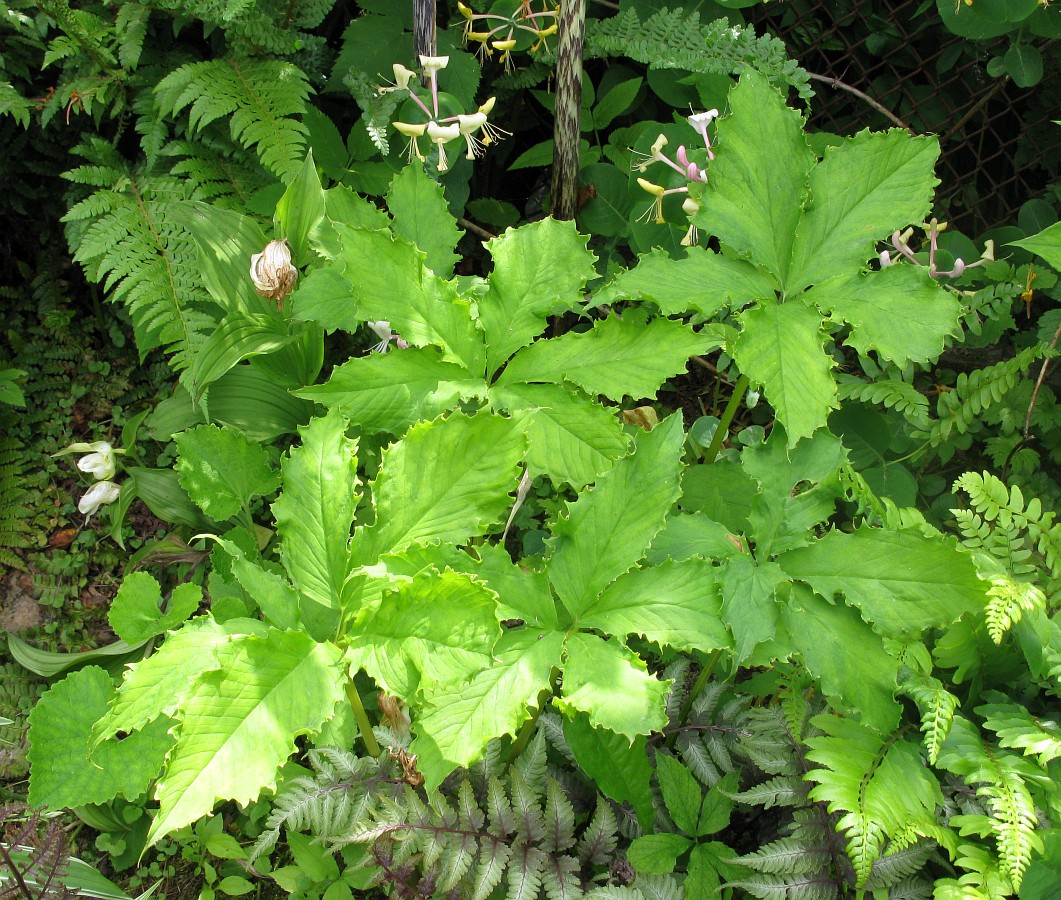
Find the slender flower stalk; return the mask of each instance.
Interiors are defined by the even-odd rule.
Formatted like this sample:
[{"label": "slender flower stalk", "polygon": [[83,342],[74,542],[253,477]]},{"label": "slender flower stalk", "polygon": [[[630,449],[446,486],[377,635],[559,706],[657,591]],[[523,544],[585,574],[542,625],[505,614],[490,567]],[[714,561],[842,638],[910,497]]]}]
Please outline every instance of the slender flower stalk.
[{"label": "slender flower stalk", "polygon": [[[929,240],[928,257],[928,271],[932,278],[958,278],[968,270],[994,261],[994,240],[985,241],[985,250],[979,259],[972,263],[966,263],[962,258],[956,258],[951,270],[943,270],[938,267],[936,259],[938,251],[938,236],[947,229],[948,223],[933,218],[921,226]],[[915,230],[911,227],[901,231],[896,230],[891,237],[892,248],[901,256],[915,265],[923,265],[908,243]],[[886,268],[896,264],[900,260],[892,257],[891,251],[886,249],[881,251],[878,258],[881,268]]]}]

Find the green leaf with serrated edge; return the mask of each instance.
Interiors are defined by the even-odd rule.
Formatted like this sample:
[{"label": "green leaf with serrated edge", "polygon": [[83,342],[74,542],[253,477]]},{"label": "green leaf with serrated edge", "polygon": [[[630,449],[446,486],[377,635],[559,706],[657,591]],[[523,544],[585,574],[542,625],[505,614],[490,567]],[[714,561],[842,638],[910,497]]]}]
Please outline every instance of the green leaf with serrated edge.
[{"label": "green leaf with serrated edge", "polygon": [[1019,240],[1007,242],[1006,246],[1018,246],[1039,256],[1049,265],[1056,270],[1061,271],[1061,222],[1057,222],[1038,233],[1029,237]]},{"label": "green leaf with serrated edge", "polygon": [[333,259],[342,253],[342,244],[334,225],[340,224],[362,228],[366,230],[389,230],[392,223],[386,213],[371,202],[344,185],[337,185],[325,191],[325,216],[311,233],[309,241],[317,253],[326,258]]},{"label": "green leaf with serrated edge", "polygon": [[186,384],[196,403],[200,402],[211,384],[243,360],[259,355],[272,353],[296,341],[300,335],[290,333],[288,323],[274,314],[248,314],[237,312],[228,314],[197,351],[186,380]]},{"label": "green leaf with serrated edge", "polygon": [[427,694],[451,690],[491,664],[491,652],[501,633],[496,616],[497,598],[488,588],[464,575],[446,569],[441,572],[430,571],[384,595],[379,606],[360,617],[350,638],[346,658],[353,670],[364,669],[386,691],[411,702],[419,690]]},{"label": "green leaf with serrated edge", "polygon": [[675,413],[648,433],[641,432],[635,438],[635,452],[616,463],[608,474],[600,479],[595,488],[582,494],[553,526],[552,551],[547,571],[553,587],[572,616],[578,617],[611,581],[634,566],[664,523],[666,516],[679,493],[680,457],[684,441],[681,416]]},{"label": "green leaf with serrated edge", "polygon": [[593,634],[575,633],[567,638],[562,697],[558,704],[563,710],[577,710],[587,714],[591,723],[622,735],[631,741],[638,735],[645,735],[663,729],[666,724],[665,702],[670,682],[663,682],[648,673],[644,661],[616,641],[605,641]]},{"label": "green leaf with serrated edge", "polygon": [[451,771],[459,767],[466,767],[480,757],[488,742],[496,737],[513,734],[527,718],[538,700],[539,692],[550,687],[553,668],[560,665],[563,652],[563,634],[528,628],[505,631],[495,650],[495,662],[463,685],[438,698],[437,706],[429,702],[414,724],[415,737],[409,750],[418,756],[418,767],[425,778],[427,791],[433,791]]},{"label": "green leaf with serrated edge", "polygon": [[274,218],[280,234],[289,243],[295,267],[312,263],[310,236],[325,216],[326,204],[325,195],[314,160],[310,149],[302,166],[277,203]]},{"label": "green leaf with serrated edge", "polygon": [[656,755],[656,774],[667,811],[676,826],[687,835],[696,836],[701,802],[701,787],[688,769],[674,757],[661,753]]},{"label": "green leaf with serrated edge", "polygon": [[698,844],[692,847],[687,869],[687,874],[684,884],[687,897],[712,897],[717,895],[721,882],[717,871],[713,864],[711,852],[704,845]]},{"label": "green leaf with serrated edge", "polygon": [[641,836],[632,841],[627,851],[627,858],[629,862],[640,875],[669,874],[674,871],[678,857],[692,846],[692,840],[681,835],[668,833],[655,833]]},{"label": "green leaf with serrated edge", "polygon": [[481,561],[473,567],[465,569],[486,583],[499,597],[497,613],[500,620],[517,618],[530,625],[548,630],[559,630],[559,625],[556,606],[545,572],[527,570],[513,562],[502,545],[485,544],[474,548]]},{"label": "green leaf with serrated edge", "polygon": [[853,711],[862,722],[889,734],[898,724],[903,709],[896,699],[899,661],[886,652],[880,639],[853,609],[840,603],[831,604],[802,585],[794,585],[787,603],[783,605],[783,616],[793,645],[802,656],[808,672],[818,679],[823,692],[837,709]]},{"label": "green leaf with serrated edge", "polygon": [[734,555],[723,563],[721,575],[722,596],[721,617],[733,635],[735,662],[739,664],[748,658],[757,645],[773,638],[780,612],[775,596],[778,587],[787,580],[777,564],[769,560],[759,563],[747,555]]},{"label": "green leaf with serrated edge", "polygon": [[782,285],[786,281],[795,235],[814,159],[802,131],[802,116],[786,105],[783,95],[760,74],[746,72],[729,94],[730,115],[718,121],[716,158],[710,163],[710,175],[702,196],[700,210],[692,220],[705,233],[716,235],[721,242],[774,275]]},{"label": "green leaf with serrated edge", "polygon": [[926,628],[947,626],[966,612],[984,609],[988,584],[978,579],[972,557],[959,551],[952,542],[944,539],[928,540],[919,530],[880,530],[865,526],[849,534],[834,531],[807,547],[789,551],[778,558],[778,563],[789,577],[806,582],[819,594],[828,597],[843,593],[848,603],[859,608],[863,617],[885,636],[903,637],[916,636]]},{"label": "green leaf with serrated edge", "polygon": [[788,437],[790,447],[825,424],[830,410],[838,407],[836,385],[830,373],[836,363],[823,351],[824,337],[821,331],[821,317],[815,310],[796,300],[782,304],[770,303],[747,310],[738,316],[742,329],[731,351],[741,371],[754,384],[762,384],[767,399],[775,409]]},{"label": "green leaf with serrated edge", "polygon": [[422,164],[414,162],[406,166],[393,177],[386,199],[387,206],[394,220],[393,231],[424,252],[428,268],[440,277],[449,278],[459,257],[454,251],[462,235],[450,212],[441,185],[424,172]]},{"label": "green leaf with serrated edge", "polygon": [[114,735],[119,731],[137,732],[156,717],[172,715],[183,705],[198,677],[221,666],[217,651],[240,634],[252,633],[264,635],[267,627],[254,619],[234,619],[220,625],[211,616],[203,616],[192,620],[179,630],[169,635],[156,652],[141,661],[129,666],[114,702],[93,728],[93,739],[98,742]]},{"label": "green leaf with serrated edge", "polygon": [[597,597],[584,607],[573,623],[578,626],[621,637],[631,634],[638,634],[652,641],[686,651],[706,651],[729,647],[731,640],[719,616],[720,606],[717,571],[710,562],[692,559],[683,561],[671,560],[650,568],[634,569],[615,580]]},{"label": "green leaf with serrated edge", "polygon": [[649,300],[655,303],[665,315],[679,315],[692,310],[707,318],[725,309],[737,310],[754,301],[774,297],[777,287],[773,278],[750,262],[721,255],[700,247],[689,247],[686,258],[675,260],[662,250],[654,250],[641,257],[636,267],[622,270],[610,285],[603,288],[606,294]]},{"label": "green leaf with serrated edge", "polygon": [[805,294],[805,302],[815,304],[836,323],[848,322],[852,330],[844,342],[864,355],[872,351],[902,368],[909,362],[926,363],[942,354],[947,337],[960,334],[959,320],[963,309],[956,295],[940,286],[928,273],[927,267],[898,264],[869,274],[834,278],[819,284]]},{"label": "green leaf with serrated edge", "polygon": [[319,323],[328,333],[338,330],[353,332],[363,320],[353,288],[349,281],[333,267],[323,266],[311,271],[297,283],[296,288],[287,300],[286,305],[294,318]]},{"label": "green leaf with serrated edge", "polygon": [[884,132],[864,131],[829,148],[810,176],[810,199],[797,229],[792,254],[792,266],[784,287],[790,297],[809,285],[816,284],[841,273],[858,271],[874,253],[874,243],[911,223],[923,222],[930,211],[934,188],[939,183],[933,172],[940,144],[934,136],[915,137],[902,130],[894,129]]},{"label": "green leaf with serrated edge", "polygon": [[238,638],[218,649],[222,666],[201,676],[185,701],[178,740],[168,758],[165,773],[159,780],[156,795],[161,805],[148,836],[148,845],[211,812],[216,801],[224,799],[244,804],[254,801],[263,790],[274,790],[279,768],[295,749],[295,737],[316,733],[344,698],[341,651],[329,643],[318,643],[303,632],[268,630],[266,637],[249,636]]},{"label": "green leaf with serrated edge", "polygon": [[614,316],[597,322],[589,332],[569,332],[557,338],[538,342],[521,351],[513,358],[497,381],[499,385],[541,382],[561,384],[566,380],[578,385],[591,395],[601,394],[617,401],[628,395],[633,398],[653,397],[666,378],[685,372],[689,357],[709,351],[712,345],[711,339],[700,335],[680,322],[659,318],[646,323]]},{"label": "green leaf with serrated edge", "polygon": [[582,291],[587,281],[595,277],[594,256],[586,248],[588,237],[578,234],[572,222],[548,218],[506,232],[486,243],[494,264],[489,279],[489,290],[477,303],[479,320],[486,334],[488,369],[491,374],[515,352],[528,344],[544,330],[547,316],[580,306]]},{"label": "green leaf with serrated edge", "polygon": [[411,348],[352,359],[335,368],[326,384],[311,386],[294,391],[295,395],[331,407],[337,407],[349,418],[352,425],[367,433],[400,434],[416,422],[433,418],[462,401],[486,395],[486,385],[483,379],[471,375],[459,365],[441,360],[441,351],[434,347]]},{"label": "green leaf with serrated edge", "polygon": [[105,713],[115,691],[111,677],[102,667],[90,666],[72,673],[51,687],[36,703],[29,715],[30,764],[29,801],[34,806],[46,806],[54,810],[108,801],[120,795],[131,801],[144,793],[161,768],[173,741],[167,732],[173,723],[168,719],[160,718],[142,730],[119,741],[112,739],[92,746],[92,727]]},{"label": "green leaf with serrated edge", "polygon": [[490,525],[507,516],[519,478],[517,466],[524,453],[525,437],[515,422],[483,411],[471,417],[459,413],[413,426],[404,438],[384,451],[379,474],[371,490],[377,518],[374,527],[359,530],[354,541],[354,558],[361,564],[370,564],[383,555],[419,542],[438,541],[459,543],[485,532]]},{"label": "green leaf with serrated edge", "polygon": [[668,516],[663,530],[656,535],[645,558],[648,563],[657,565],[668,560],[685,560],[697,557],[710,560],[722,560],[741,552],[744,543],[741,537],[733,534],[723,525],[709,518],[706,514],[698,512],[691,514],[676,514]]},{"label": "green leaf with serrated edge", "polygon": [[739,790],[739,774],[731,771],[711,787],[704,799],[703,805],[696,828],[696,836],[706,836],[720,832],[728,827],[734,804],[730,796]]},{"label": "green leaf with serrated edge", "polygon": [[616,459],[628,452],[629,442],[614,411],[567,387],[556,385],[512,384],[490,388],[489,397],[492,407],[514,412],[521,410],[534,410],[527,420],[528,453],[527,464],[531,478],[547,473],[554,482],[566,482],[579,489],[610,469]]},{"label": "green leaf with serrated edge", "polygon": [[141,642],[178,626],[194,613],[202,601],[202,588],[195,584],[183,583],[174,588],[166,604],[165,612],[162,611],[163,600],[158,582],[147,572],[133,572],[125,577],[108,611],[108,622],[115,633],[123,640],[131,644]]},{"label": "green leaf with serrated edge", "polygon": [[325,417],[315,419],[300,431],[302,444],[291,449],[282,464],[282,492],[272,506],[278,533],[282,540],[282,559],[290,577],[302,596],[302,620],[312,635],[321,640],[330,635],[338,622],[348,568],[348,557],[351,527],[359,499],[357,471],[357,442],[346,438],[346,421],[337,409],[331,409]]},{"label": "green leaf with serrated edge", "polygon": [[251,217],[204,202],[190,202],[183,208],[187,215],[182,217],[198,248],[198,276],[212,298],[226,313],[267,314],[271,312],[272,301],[257,295],[248,271],[252,255],[262,252],[268,240],[257,221]]},{"label": "green leaf with serrated edge", "polygon": [[233,542],[219,537],[211,536],[232,559],[231,566],[232,574],[259,607],[269,623],[281,629],[295,630],[301,627],[299,615],[299,594],[282,576],[265,569],[247,557],[243,550]]},{"label": "green leaf with serrated edge", "polygon": [[179,456],[175,466],[181,485],[204,512],[213,518],[222,521],[237,514],[255,497],[272,493],[279,485],[279,474],[271,463],[267,449],[232,428],[203,425],[174,436]]},{"label": "green leaf with serrated edge", "polygon": [[[485,366],[485,349],[482,334],[473,323],[469,303],[458,297],[454,285],[435,276],[425,265],[423,254],[411,244],[384,231],[372,231],[335,224],[344,248],[340,259],[359,306],[359,316],[368,321],[386,320],[404,340],[415,346],[436,345],[442,348],[445,359],[460,364],[472,375],[483,374]],[[371,260],[372,266],[365,266],[365,260]]]},{"label": "green leaf with serrated edge", "polygon": [[594,727],[584,714],[576,713],[562,717],[564,736],[577,762],[605,796],[619,803],[630,803],[634,808],[642,828],[650,828],[654,815],[652,795],[650,787],[653,769],[647,755],[645,737],[636,737],[632,743],[625,737],[604,729]]}]

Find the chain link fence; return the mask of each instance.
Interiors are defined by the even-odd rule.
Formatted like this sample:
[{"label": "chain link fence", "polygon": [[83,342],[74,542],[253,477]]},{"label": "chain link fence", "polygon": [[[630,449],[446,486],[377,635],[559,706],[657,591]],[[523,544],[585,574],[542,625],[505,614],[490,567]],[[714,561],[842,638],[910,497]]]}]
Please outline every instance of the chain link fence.
[{"label": "chain link fence", "polygon": [[[1061,128],[1052,121],[1061,118],[1053,54],[1046,53],[1047,69],[1039,86],[1022,90],[1008,79],[989,76],[988,61],[1008,47],[1008,38],[973,42],[946,31],[931,0],[789,0],[745,10],[758,33],[769,32],[786,42],[790,55],[810,72],[861,91],[916,132],[938,134],[943,152],[939,164],[938,212],[969,235],[1016,222],[1021,205],[1031,198],[1046,197],[1057,205],[1058,195],[1050,186],[1061,175]],[[895,123],[862,98],[818,79],[809,123],[816,129],[848,135],[865,128],[895,127]]]}]

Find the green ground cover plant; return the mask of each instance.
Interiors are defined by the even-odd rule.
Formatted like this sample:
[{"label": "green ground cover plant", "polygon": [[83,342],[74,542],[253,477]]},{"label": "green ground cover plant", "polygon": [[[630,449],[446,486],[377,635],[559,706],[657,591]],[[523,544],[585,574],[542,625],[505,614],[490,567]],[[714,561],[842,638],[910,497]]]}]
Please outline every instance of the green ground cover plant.
[{"label": "green ground cover plant", "polygon": [[[1057,225],[1004,245],[971,240],[933,219],[938,142],[900,130],[816,136],[794,102],[811,98],[805,74],[770,40],[710,14],[742,3],[685,11],[632,2],[613,17],[515,0],[477,11],[460,5],[414,69],[413,6],[367,3],[341,28],[332,4],[57,3],[9,9],[20,78],[35,65],[62,67],[62,86],[37,110],[11,85],[10,118],[92,115],[99,130],[80,139],[65,222],[75,261],[102,287],[142,356],[166,366],[166,397],[47,452],[84,478],[79,511],[125,563],[105,617],[115,639],[84,655],[8,636],[8,653],[36,676],[2,695],[3,738],[33,808],[71,810],[94,831],[99,866],[142,896],[181,870],[201,896],[402,897],[1049,897],[1057,865],[1060,526],[1056,525],[1056,399],[1048,377],[1061,326],[1047,313],[1033,329],[1020,321],[1030,283],[1051,291],[1061,267]],[[522,173],[549,149],[518,113],[563,121],[543,84],[555,57],[552,28],[584,26],[587,69],[582,122],[550,139],[580,145],[586,201],[573,222],[489,196],[478,179],[505,161]],[[24,822],[17,869],[76,888],[55,834],[19,807],[2,815]],[[24,560],[24,466],[15,443],[0,449],[0,488],[13,498],[0,550]],[[11,406],[33,401],[21,356],[4,362]],[[499,56],[527,54],[527,67],[508,73],[460,48],[462,36]],[[0,894],[37,897],[39,884],[0,870]],[[357,100],[357,121],[328,101],[339,94]],[[158,527],[150,536],[132,526],[147,510]],[[673,109],[689,96],[703,113]]]}]

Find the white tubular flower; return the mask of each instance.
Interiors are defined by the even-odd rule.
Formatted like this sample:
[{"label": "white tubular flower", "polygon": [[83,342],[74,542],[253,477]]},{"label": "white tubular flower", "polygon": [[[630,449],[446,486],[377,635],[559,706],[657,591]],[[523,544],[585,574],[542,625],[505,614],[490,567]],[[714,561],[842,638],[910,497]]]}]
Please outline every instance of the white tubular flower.
[{"label": "white tubular flower", "polygon": [[90,488],[82,497],[77,507],[81,513],[89,517],[95,514],[101,506],[112,503],[118,499],[120,492],[119,486],[111,481],[99,481]]},{"label": "white tubular flower", "polygon": [[77,466],[79,470],[90,474],[98,481],[108,481],[113,478],[116,472],[116,464],[115,455],[112,447],[108,442],[100,441],[90,445],[94,451],[83,457],[78,461]]},{"label": "white tubular flower", "polygon": [[410,163],[414,157],[422,162],[424,158],[418,144],[418,139],[424,135],[427,129],[427,123],[417,124],[412,124],[400,122],[393,122],[392,124],[398,132],[410,138],[407,153]]},{"label": "white tubular flower", "polygon": [[429,122],[427,126],[426,132],[429,139],[437,145],[439,154],[438,169],[439,173],[447,171],[449,167],[444,145],[450,141],[457,139],[461,136],[460,125],[456,122],[450,125],[441,125],[436,122]]},{"label": "white tubular flower", "polygon": [[380,353],[386,353],[389,347],[389,343],[395,336],[391,330],[389,321],[383,320],[377,321],[369,321],[365,323],[381,340],[371,348],[371,352]]},{"label": "white tubular flower", "polygon": [[411,79],[415,78],[416,73],[399,63],[394,63],[392,67],[395,79],[395,89],[400,90],[407,90]]},{"label": "white tubular flower", "polygon": [[433,73],[445,68],[449,62],[449,56],[427,56],[421,55],[419,59],[425,75],[429,77]]},{"label": "white tubular flower", "polygon": [[279,305],[292,290],[298,273],[292,264],[290,249],[285,240],[275,240],[269,242],[261,253],[252,255],[250,270],[250,276],[257,292],[260,296],[275,300]]}]

